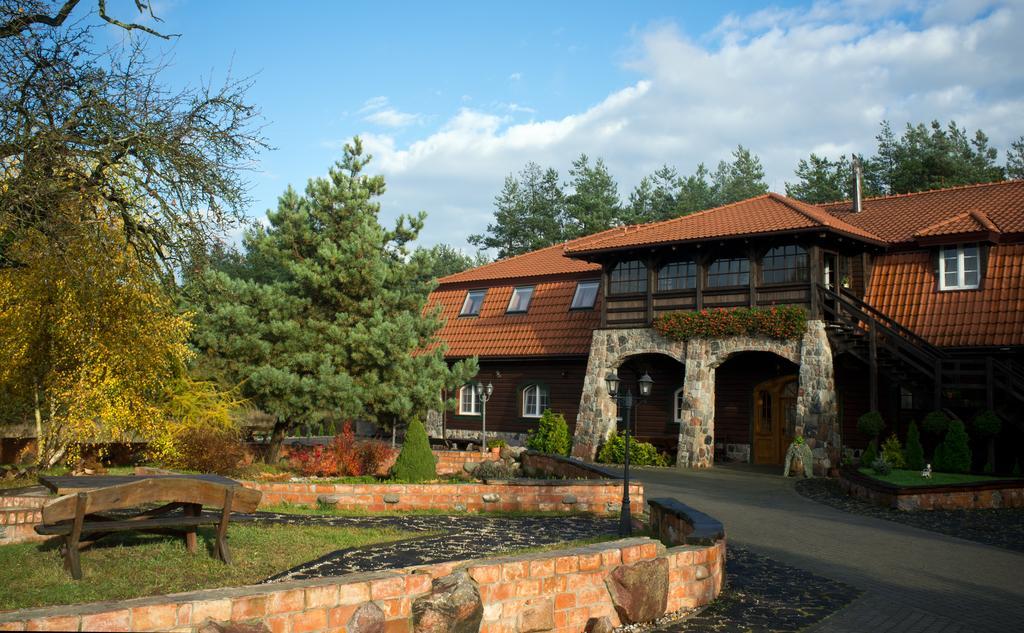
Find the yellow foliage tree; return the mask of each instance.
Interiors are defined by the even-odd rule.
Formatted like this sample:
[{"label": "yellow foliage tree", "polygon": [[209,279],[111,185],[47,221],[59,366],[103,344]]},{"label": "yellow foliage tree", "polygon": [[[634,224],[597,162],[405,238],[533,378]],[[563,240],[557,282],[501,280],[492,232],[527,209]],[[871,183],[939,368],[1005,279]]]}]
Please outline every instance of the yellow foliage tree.
[{"label": "yellow foliage tree", "polygon": [[141,441],[156,438],[167,431],[163,406],[170,386],[179,376],[190,353],[187,343],[190,327],[189,317],[178,313],[157,279],[141,265],[124,237],[123,227],[113,220],[80,226],[56,244],[39,232],[28,232],[4,250],[17,267],[0,269],[0,379],[0,390],[31,404],[40,438],[39,462],[45,467],[73,454],[84,443]]}]

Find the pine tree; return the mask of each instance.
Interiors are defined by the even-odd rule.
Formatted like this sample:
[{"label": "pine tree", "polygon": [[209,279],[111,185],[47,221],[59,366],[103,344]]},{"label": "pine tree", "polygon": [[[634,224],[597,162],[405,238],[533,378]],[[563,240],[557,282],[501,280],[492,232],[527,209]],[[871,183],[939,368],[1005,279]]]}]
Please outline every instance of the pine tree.
[{"label": "pine tree", "polygon": [[569,173],[572,179],[568,185],[572,192],[566,196],[564,228],[566,238],[570,238],[593,234],[621,223],[623,214],[618,193],[618,187],[602,159],[598,158],[592,167],[586,154],[581,154],[573,163]]},{"label": "pine tree", "polygon": [[728,204],[764,194],[768,192],[768,186],[764,179],[765,174],[759,158],[742,145],[738,145],[732,154],[734,158],[732,162],[721,161],[712,177],[712,188],[716,205],[723,205]]},{"label": "pine tree", "polygon": [[1010,148],[1007,152],[1006,165],[1006,170],[1007,178],[1012,179],[1024,179],[1024,136],[1022,136],[1012,142]]},{"label": "pine tree", "polygon": [[801,158],[794,173],[799,180],[795,183],[786,183],[785,187],[786,195],[813,204],[818,204],[852,198],[853,171],[850,162],[844,155],[835,161],[811,153],[807,160]]},{"label": "pine tree", "polygon": [[558,172],[552,168],[544,170],[537,163],[529,162],[517,176],[511,175],[507,176],[502,190],[495,199],[494,223],[489,223],[485,234],[476,234],[469,236],[468,241],[479,248],[497,250],[499,258],[506,258],[555,244],[565,239],[564,222],[565,197],[559,182]]},{"label": "pine tree", "polygon": [[[972,457],[969,445],[969,439],[963,424],[960,420],[951,420],[944,442],[941,446],[941,452],[937,450],[937,455],[941,455],[941,463],[934,468],[947,472],[956,473],[967,473],[971,470]],[[935,460],[939,462],[939,456]]]},{"label": "pine tree", "polygon": [[394,229],[387,230],[378,223],[379,198],[384,192],[384,178],[362,173],[368,162],[357,137],[327,177],[310,180],[302,196],[290,188],[280,197],[277,210],[268,213],[270,227],[250,232],[244,241],[249,274],[237,276],[218,270],[205,273],[192,297],[197,326],[192,340],[211,371],[242,387],[244,393],[257,407],[278,418],[268,459],[275,460],[280,440],[293,425],[319,423],[327,416],[370,420],[384,427],[442,405],[437,396],[445,386],[454,388],[476,373],[475,359],[448,367],[435,337],[441,326],[437,311],[423,311],[432,284],[409,259],[408,246],[422,228],[424,215],[399,217]]},{"label": "pine tree", "polygon": [[628,206],[628,222],[633,224],[644,223],[672,218],[678,215],[678,199],[680,195],[681,182],[676,169],[668,165],[663,165],[650,175],[643,177],[629,197]]}]

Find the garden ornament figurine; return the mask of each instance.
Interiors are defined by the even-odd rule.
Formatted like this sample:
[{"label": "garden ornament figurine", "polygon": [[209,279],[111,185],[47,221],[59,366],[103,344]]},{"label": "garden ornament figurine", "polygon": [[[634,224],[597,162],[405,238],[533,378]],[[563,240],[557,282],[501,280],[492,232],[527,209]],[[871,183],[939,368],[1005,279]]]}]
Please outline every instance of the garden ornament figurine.
[{"label": "garden ornament figurine", "polygon": [[929,462],[921,473],[921,478],[932,479],[932,468]]}]

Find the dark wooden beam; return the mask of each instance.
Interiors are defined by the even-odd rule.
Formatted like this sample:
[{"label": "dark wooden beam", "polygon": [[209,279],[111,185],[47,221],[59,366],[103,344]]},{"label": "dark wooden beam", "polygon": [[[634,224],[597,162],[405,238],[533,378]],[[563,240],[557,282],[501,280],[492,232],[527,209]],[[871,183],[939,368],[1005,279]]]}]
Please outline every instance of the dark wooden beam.
[{"label": "dark wooden beam", "polygon": [[757,256],[757,249],[751,248],[748,251],[748,257],[750,261],[749,270],[749,306],[753,307],[757,306],[757,281],[759,277],[760,267],[760,263]]},{"label": "dark wooden beam", "polygon": [[657,280],[654,254],[649,254],[646,260],[647,268],[647,273],[646,308],[646,316],[645,320],[647,325],[653,324],[654,312],[654,305],[653,298],[654,286]]},{"label": "dark wooden beam", "polygon": [[[877,347],[877,331],[874,324],[869,324],[869,407],[871,411],[878,411],[878,370]],[[818,296],[815,291],[814,296]]]},{"label": "dark wooden beam", "polygon": [[607,313],[609,281],[608,268],[607,262],[602,263],[601,284],[602,297],[600,321],[602,328],[607,327]]},{"label": "dark wooden beam", "polygon": [[695,256],[696,268],[696,288],[695,307],[697,311],[703,310],[703,293],[705,285],[706,265],[706,256],[702,253]]},{"label": "dark wooden beam", "polygon": [[821,319],[820,308],[820,299],[817,287],[818,284],[823,282],[822,273],[822,253],[820,248],[816,245],[811,245],[808,250],[809,264],[810,294],[810,319]]}]

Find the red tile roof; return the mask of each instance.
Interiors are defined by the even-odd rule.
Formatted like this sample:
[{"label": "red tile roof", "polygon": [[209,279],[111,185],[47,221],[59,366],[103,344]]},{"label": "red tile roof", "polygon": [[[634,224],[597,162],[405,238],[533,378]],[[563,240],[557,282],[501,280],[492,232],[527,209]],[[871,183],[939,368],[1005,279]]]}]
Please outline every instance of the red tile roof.
[{"label": "red tile roof", "polygon": [[931,237],[947,235],[967,234],[978,232],[1000,233],[998,227],[981,211],[974,209],[959,214],[931,225],[915,233],[915,237]]},{"label": "red tile roof", "polygon": [[975,290],[938,291],[933,254],[929,251],[916,251],[885,254],[876,258],[865,300],[897,321],[938,346],[956,347],[965,346],[1003,346],[1024,344],[1024,259],[1024,244],[1004,244],[991,247],[981,289]]},{"label": "red tile roof", "polygon": [[[966,228],[969,232],[978,231],[964,214],[973,215],[975,219],[984,218],[1003,233],[1024,233],[1024,181],[1019,180],[959,187],[909,194],[865,199],[862,204],[862,211],[854,214],[849,200],[821,206],[836,217],[870,232],[892,243],[911,242],[925,231],[940,230],[943,223],[952,222],[948,229]],[[959,216],[965,216],[959,221],[955,221]]]},{"label": "red tile roof", "polygon": [[754,198],[672,219],[649,224],[625,227],[608,231],[607,235],[567,246],[566,252],[571,255],[626,248],[634,246],[691,241],[734,236],[766,234],[789,231],[819,228],[881,245],[884,241],[869,231],[854,225],[819,208],[775,193],[769,193]]},{"label": "red tile roof", "polygon": [[576,243],[580,243],[597,238],[610,232],[606,231],[589,236],[557,244],[520,255],[503,259],[475,268],[441,278],[438,284],[445,285],[455,283],[483,281],[592,272],[600,272],[600,265],[569,258],[564,256],[566,247]]},{"label": "red tile roof", "polygon": [[[600,296],[593,310],[569,310],[578,279],[562,279],[537,283],[527,313],[523,314],[505,314],[515,284],[503,284],[489,287],[478,317],[458,317],[468,290],[464,287],[440,287],[432,293],[427,305],[440,305],[446,324],[438,336],[448,344],[447,357],[507,357],[573,355],[585,355],[589,353],[592,331],[600,325]],[[594,275],[580,274],[579,279],[594,279]]]}]

